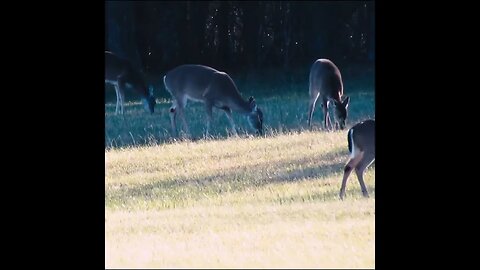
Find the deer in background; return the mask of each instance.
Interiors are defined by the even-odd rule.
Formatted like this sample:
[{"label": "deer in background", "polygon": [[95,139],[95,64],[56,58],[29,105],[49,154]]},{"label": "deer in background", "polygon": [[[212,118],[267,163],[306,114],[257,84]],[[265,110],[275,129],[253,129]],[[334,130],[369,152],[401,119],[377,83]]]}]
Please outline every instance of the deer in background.
[{"label": "deer in background", "polygon": [[348,112],[347,110],[349,105],[350,97],[343,96],[343,87],[342,78],[339,70],[333,62],[327,59],[318,59],[313,64],[310,71],[309,82],[309,92],[310,96],[308,118],[308,126],[311,127],[313,115],[318,98],[320,98],[321,105],[324,117],[324,125],[327,130],[333,128],[330,120],[329,111],[328,112],[330,102],[332,102],[334,107],[335,127],[343,130],[345,126]]},{"label": "deer in background", "polygon": [[135,92],[141,96],[145,109],[153,114],[156,102],[153,93],[153,89],[148,90],[145,82],[141,74],[134,69],[131,63],[127,60],[119,57],[111,52],[105,51],[105,82],[114,85],[116,92],[117,101],[116,106],[115,114],[117,114],[120,106],[120,113],[124,115],[124,105],[125,89],[128,87],[132,88]]},{"label": "deer in background", "polygon": [[372,164],[375,159],[375,120],[367,120],[353,126],[348,132],[348,148],[351,155],[344,169],[344,174],[340,191],[340,198],[343,200],[345,194],[346,182],[353,169],[355,171],[364,197],[370,197],[364,182],[363,175],[364,171]]},{"label": "deer in background", "polygon": [[224,72],[219,71],[207,66],[201,65],[181,65],[169,71],[164,77],[164,84],[167,91],[171,94],[173,101],[170,111],[170,116],[173,134],[176,134],[176,115],[178,114],[182,121],[186,133],[189,134],[187,122],[186,123],[184,112],[188,100],[190,100],[204,103],[207,117],[206,126],[206,136],[208,136],[212,120],[212,111],[213,107],[220,109],[224,111],[230,123],[234,135],[237,136],[235,125],[232,116],[232,112],[240,113],[246,116],[250,125],[259,135],[263,134],[263,113],[257,106],[254,98],[250,97],[248,100],[244,100],[230,76]]}]

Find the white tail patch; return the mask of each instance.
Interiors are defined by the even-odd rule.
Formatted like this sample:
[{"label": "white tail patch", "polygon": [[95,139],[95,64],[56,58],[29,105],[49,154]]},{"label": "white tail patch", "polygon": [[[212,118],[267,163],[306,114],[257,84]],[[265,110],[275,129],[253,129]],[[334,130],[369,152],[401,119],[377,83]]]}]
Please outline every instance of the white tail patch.
[{"label": "white tail patch", "polygon": [[352,148],[351,156],[349,157],[354,158],[356,155],[356,147],[354,143],[353,137],[353,133],[354,129],[350,129],[349,133],[350,133],[349,135],[350,141]]}]

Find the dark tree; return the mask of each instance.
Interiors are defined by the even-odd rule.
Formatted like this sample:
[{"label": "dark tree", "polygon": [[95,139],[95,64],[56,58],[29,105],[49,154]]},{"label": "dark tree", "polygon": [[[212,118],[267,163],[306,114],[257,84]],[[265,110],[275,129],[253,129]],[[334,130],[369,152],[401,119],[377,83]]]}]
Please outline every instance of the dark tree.
[{"label": "dark tree", "polygon": [[329,58],[340,65],[346,72],[365,69],[356,68],[357,65],[372,65],[375,58],[374,2],[370,1],[181,1],[131,1],[110,1],[106,3],[105,32],[105,49],[129,59],[136,67],[157,80],[163,73],[177,65],[189,63],[205,64],[230,72],[246,75],[274,69],[287,77],[300,69],[303,73],[317,58]]}]

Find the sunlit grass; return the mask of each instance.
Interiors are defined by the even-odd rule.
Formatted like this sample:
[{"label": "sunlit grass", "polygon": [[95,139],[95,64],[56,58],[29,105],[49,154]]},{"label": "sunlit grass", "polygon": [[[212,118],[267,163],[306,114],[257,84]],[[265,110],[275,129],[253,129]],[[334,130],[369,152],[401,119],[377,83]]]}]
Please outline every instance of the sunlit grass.
[{"label": "sunlit grass", "polygon": [[347,200],[339,201],[338,194],[342,170],[348,156],[345,132],[306,132],[281,134],[265,138],[233,138],[217,141],[180,142],[155,146],[106,151],[106,261],[108,267],[216,267],[268,267],[374,267],[374,197],[374,168],[366,172],[366,183],[371,195],[370,199],[362,199],[356,178],[352,176],[347,187]]}]

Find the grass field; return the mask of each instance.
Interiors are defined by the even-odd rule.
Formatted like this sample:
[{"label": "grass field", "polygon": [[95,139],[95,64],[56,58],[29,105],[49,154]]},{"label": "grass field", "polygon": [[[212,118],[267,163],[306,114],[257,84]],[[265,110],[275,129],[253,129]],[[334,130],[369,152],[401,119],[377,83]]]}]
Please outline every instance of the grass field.
[{"label": "grass field", "polygon": [[[127,146],[158,145],[157,144],[171,141],[172,137],[169,110],[172,102],[168,99],[162,98],[158,100],[153,116],[145,111],[140,101],[132,101],[125,104],[125,116],[115,115],[115,103],[105,104],[105,142],[106,148],[115,148]],[[306,92],[301,94],[294,93],[290,94],[284,89],[279,89],[282,95],[266,96],[257,96],[251,93],[242,94],[246,98],[251,95],[255,96],[258,106],[262,109],[264,116],[264,128],[267,136],[290,131],[301,131],[307,128],[308,87]],[[374,92],[369,89],[359,89],[357,91],[347,94],[351,97],[348,120],[350,126],[359,121],[375,117],[375,99]],[[202,138],[206,123],[206,115],[204,105],[200,103],[189,102],[185,111],[188,125],[194,139]],[[227,118],[222,111],[214,108],[211,134],[217,138],[225,138],[227,134],[227,128],[230,128]],[[239,134],[253,133],[244,116],[233,113],[234,118]],[[318,102],[314,115],[314,125],[317,129],[321,127],[322,112]],[[177,129],[182,127],[180,119],[177,119]],[[110,98],[111,102],[115,102],[115,98]]]},{"label": "grass field", "polygon": [[[256,97],[265,117],[266,137],[255,137],[244,134],[239,137],[226,137],[227,119],[223,114],[214,110],[213,132],[217,139],[186,141],[172,141],[170,137],[168,110],[170,103],[161,99],[154,116],[145,113],[139,102],[127,104],[125,117],[113,115],[115,104],[106,105],[105,157],[106,161],[105,188],[105,221],[106,267],[205,268],[375,268],[375,165],[366,172],[365,179],[371,198],[363,199],[355,174],[351,176],[347,185],[347,198],[342,202],[338,197],[343,168],[348,158],[346,131],[325,132],[321,130],[306,131],[307,93]],[[375,117],[375,99],[373,89],[357,89],[348,94],[352,97],[350,108],[349,126],[361,120]],[[188,123],[193,136],[199,138],[203,132],[205,115],[203,105],[191,103],[187,108]],[[245,118],[234,115],[238,127],[250,133]],[[322,116],[321,109],[317,108],[314,122],[319,127]]]}]

